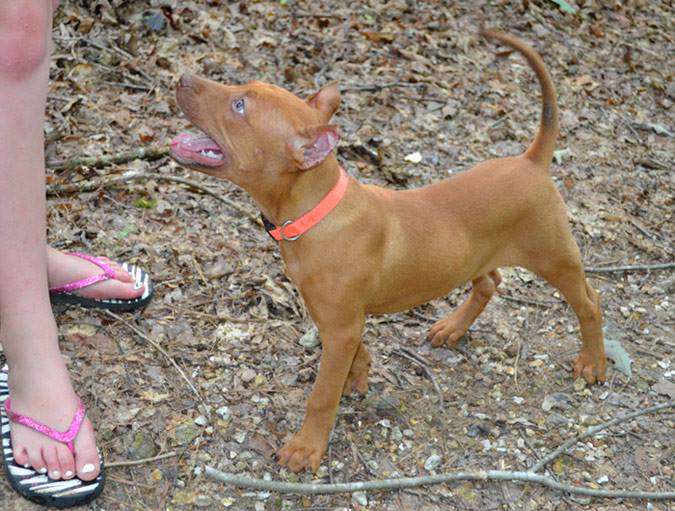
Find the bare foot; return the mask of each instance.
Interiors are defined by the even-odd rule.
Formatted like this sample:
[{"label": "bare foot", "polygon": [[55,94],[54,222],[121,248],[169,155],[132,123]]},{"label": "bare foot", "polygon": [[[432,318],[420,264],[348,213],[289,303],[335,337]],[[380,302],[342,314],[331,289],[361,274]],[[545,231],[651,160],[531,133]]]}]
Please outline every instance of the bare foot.
[{"label": "bare foot", "polygon": [[[79,404],[79,400],[72,388],[65,365],[58,350],[53,353],[41,353],[30,360],[10,363],[9,383],[12,411],[25,415],[58,431],[66,431],[70,425]],[[11,437],[15,462],[20,465],[29,466],[39,472],[48,474],[51,479],[70,479],[77,475],[80,479],[88,481],[96,478],[100,471],[100,466],[93,428],[91,422],[85,418],[78,434],[74,440],[74,455],[66,445],[22,425],[11,422]]]},{"label": "bare foot", "polygon": [[[47,246],[48,278],[50,288],[57,287],[101,273],[101,268],[86,260],[61,252]],[[97,299],[132,299],[140,297],[144,291],[144,285],[136,289],[134,278],[118,264],[104,257],[99,258],[115,271],[114,279],[99,282],[76,291],[78,295],[88,298]]]}]

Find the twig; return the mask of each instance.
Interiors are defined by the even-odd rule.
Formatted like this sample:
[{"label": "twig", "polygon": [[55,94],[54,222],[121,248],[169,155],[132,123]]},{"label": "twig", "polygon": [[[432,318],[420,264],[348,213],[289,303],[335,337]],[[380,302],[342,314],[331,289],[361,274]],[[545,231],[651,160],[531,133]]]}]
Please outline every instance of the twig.
[{"label": "twig", "polygon": [[517,297],[512,296],[498,293],[497,295],[501,298],[511,302],[519,303],[541,307],[545,307],[548,308],[552,305],[559,303],[555,301],[538,301],[530,300],[525,298]]},{"label": "twig", "polygon": [[171,452],[162,454],[157,456],[143,459],[135,460],[123,461],[109,462],[105,464],[105,468],[132,466],[143,464],[177,456],[179,453],[172,451]]},{"label": "twig", "polygon": [[386,490],[409,488],[446,483],[453,481],[516,481],[539,484],[560,492],[604,498],[663,499],[675,499],[675,492],[653,492],[610,490],[601,490],[558,483],[550,477],[523,471],[496,471],[455,472],[421,477],[414,477],[331,484],[313,483],[294,483],[254,479],[229,473],[224,473],[209,466],[205,466],[205,475],[216,480],[239,487],[265,491],[273,491],[281,493],[306,494],[314,495],[325,494],[347,493],[361,491]]},{"label": "twig", "polygon": [[104,310],[106,314],[121,322],[124,325],[150,344],[166,358],[174,367],[198,399],[201,402],[205,405],[207,409],[209,408],[199,392],[187,376],[183,370],[178,364],[159,343],[158,343],[145,334],[142,330],[127,322],[120,316],[108,310]]},{"label": "twig", "polygon": [[169,154],[169,149],[166,147],[148,147],[129,152],[122,153],[115,155],[107,155],[95,157],[77,158],[70,160],[48,161],[46,163],[47,168],[58,170],[70,170],[81,167],[88,167],[99,168],[116,164],[120,164],[139,159],[153,160],[161,158]]},{"label": "twig", "polygon": [[374,84],[359,86],[346,86],[341,88],[342,91],[352,91],[356,92],[363,91],[376,91],[387,88],[400,87],[416,87],[428,85],[427,83],[420,83],[398,82],[390,82],[386,83],[378,84]]},{"label": "twig", "polygon": [[628,271],[647,271],[668,269],[675,268],[675,262],[671,262],[667,263],[664,263],[640,265],[611,266],[609,267],[595,267],[585,268],[585,273],[606,273]]},{"label": "twig", "polygon": [[225,196],[206,187],[195,181],[175,176],[166,175],[157,173],[128,173],[123,175],[110,178],[87,181],[81,183],[62,185],[47,185],[47,195],[52,195],[74,193],[83,193],[93,191],[100,188],[134,180],[152,179],[173,182],[185,185],[198,190],[217,199],[224,204],[246,216],[250,220],[257,225],[262,225],[261,220],[256,216],[240,205]]},{"label": "twig", "polygon": [[591,427],[583,433],[568,440],[561,445],[530,468],[528,472],[535,473],[559,456],[570,447],[580,441],[614,425],[624,422],[636,417],[675,406],[675,401],[671,401],[622,416],[614,418],[614,419],[605,423]]},{"label": "twig", "polygon": [[444,399],[440,388],[431,370],[428,366],[425,360],[406,348],[398,348],[392,352],[415,363],[421,367],[431,382],[439,398],[439,407],[443,410]]}]

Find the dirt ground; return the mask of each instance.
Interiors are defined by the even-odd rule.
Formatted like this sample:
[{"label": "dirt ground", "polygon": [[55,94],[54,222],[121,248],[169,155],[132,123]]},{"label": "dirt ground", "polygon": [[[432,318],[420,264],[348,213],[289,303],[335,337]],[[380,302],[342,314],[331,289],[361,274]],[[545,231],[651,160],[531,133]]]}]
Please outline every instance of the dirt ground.
[{"label": "dirt ground", "polygon": [[[114,318],[104,312],[57,310],[64,354],[94,423],[107,461],[139,460],[173,452],[175,456],[131,466],[110,467],[106,490],[90,509],[382,510],[517,509],[566,510],[669,509],[666,503],[568,497],[538,486],[509,483],[464,483],[352,496],[300,497],[233,489],[203,476],[204,465],[244,475],[287,481],[344,482],[465,470],[524,470],[574,434],[620,415],[674,398],[673,270],[592,274],[591,283],[601,292],[608,339],[620,342],[633,360],[631,377],[610,366],[606,385],[589,388],[574,382],[569,371],[580,343],[574,314],[550,286],[525,271],[507,268],[500,291],[457,350],[431,349],[423,336],[432,323],[466,298],[466,288],[406,313],[368,319],[364,341],[375,358],[366,398],[344,398],[325,460],[316,478],[279,469],[271,455],[300,425],[320,356],[309,318],[293,285],[286,279],[276,245],[253,220],[258,210],[242,189],[183,169],[165,157],[98,168],[49,170],[49,239],[58,248],[102,254],[144,265],[158,285],[155,299],[143,313]],[[333,79],[342,87],[340,160],[348,172],[362,181],[405,189],[431,183],[491,157],[517,154],[530,142],[539,120],[538,86],[523,60],[477,38],[480,22],[518,34],[541,52],[558,88],[562,128],[552,174],[568,205],[570,222],[588,267],[673,261],[673,74],[672,1],[584,1],[577,15],[565,14],[551,1],[446,2],[166,1],[63,1],[55,23],[47,124],[47,159],[51,162],[165,146],[186,124],[175,103],[174,88],[178,75],[187,70],[224,82],[269,81],[304,96]],[[566,483],[608,489],[673,491],[673,412],[640,417],[580,443],[550,466],[549,474]],[[239,205],[237,210],[194,188],[152,177],[81,193],[58,193],[60,186],[118,175],[131,171],[189,178]],[[2,477],[0,500],[1,509],[34,509],[16,495]]]}]

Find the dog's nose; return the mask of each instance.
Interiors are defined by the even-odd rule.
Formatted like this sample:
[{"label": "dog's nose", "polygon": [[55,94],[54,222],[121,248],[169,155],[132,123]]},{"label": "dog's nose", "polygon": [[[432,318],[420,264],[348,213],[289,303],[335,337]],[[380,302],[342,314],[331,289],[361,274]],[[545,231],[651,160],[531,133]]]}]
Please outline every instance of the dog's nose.
[{"label": "dog's nose", "polygon": [[191,87],[193,84],[193,75],[189,73],[184,73],[181,77],[179,81],[179,85],[182,87]]}]

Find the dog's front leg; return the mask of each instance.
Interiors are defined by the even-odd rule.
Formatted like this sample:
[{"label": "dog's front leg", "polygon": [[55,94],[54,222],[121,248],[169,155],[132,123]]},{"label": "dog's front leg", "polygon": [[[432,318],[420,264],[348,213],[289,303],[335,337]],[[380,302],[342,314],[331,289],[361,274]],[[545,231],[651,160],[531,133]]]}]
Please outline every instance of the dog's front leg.
[{"label": "dog's front leg", "polygon": [[314,387],[309,397],[304,421],[300,431],[291,438],[279,451],[279,463],[295,472],[310,468],[314,473],[319,469],[320,461],[326,450],[330,433],[334,424],[341,395],[354,358],[360,345],[364,321],[364,313],[355,311],[346,314],[344,310],[336,312],[340,307],[326,307],[326,314],[310,306],[310,310],[319,330],[322,343],[322,353],[319,371]]}]

